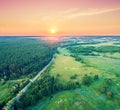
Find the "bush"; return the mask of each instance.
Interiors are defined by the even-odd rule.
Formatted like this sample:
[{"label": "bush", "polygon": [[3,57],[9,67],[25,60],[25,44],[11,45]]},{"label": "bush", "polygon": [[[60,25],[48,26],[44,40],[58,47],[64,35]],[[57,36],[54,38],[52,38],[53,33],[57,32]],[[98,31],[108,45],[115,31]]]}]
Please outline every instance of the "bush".
[{"label": "bush", "polygon": [[83,84],[89,86],[92,82],[92,78],[86,74],[83,78],[82,80]]},{"label": "bush", "polygon": [[96,74],[95,76],[94,74],[94,80],[98,80],[99,78],[100,77]]},{"label": "bush", "polygon": [[109,99],[113,98],[113,94],[109,89],[106,93],[108,99],[109,97]]},{"label": "bush", "polygon": [[113,85],[112,84],[112,79],[107,79],[106,84],[109,86]]},{"label": "bush", "polygon": [[106,93],[107,89],[108,88],[104,85],[101,89],[100,92],[102,93]]},{"label": "bush", "polygon": [[71,76],[70,79],[76,79],[77,78],[77,74],[75,74]]}]

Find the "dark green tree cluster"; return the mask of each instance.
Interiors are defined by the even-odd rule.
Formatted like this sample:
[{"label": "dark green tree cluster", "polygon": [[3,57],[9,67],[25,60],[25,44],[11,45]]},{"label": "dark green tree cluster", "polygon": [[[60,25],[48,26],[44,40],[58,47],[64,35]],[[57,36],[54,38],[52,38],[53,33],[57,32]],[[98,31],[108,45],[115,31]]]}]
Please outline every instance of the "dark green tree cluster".
[{"label": "dark green tree cluster", "polygon": [[85,85],[89,86],[92,82],[92,77],[87,75],[86,73],[82,79],[82,83]]},{"label": "dark green tree cluster", "polygon": [[76,79],[78,75],[76,74],[75,74],[71,76],[70,79]]},{"label": "dark green tree cluster", "polygon": [[67,47],[68,51],[69,49],[71,53],[75,54],[74,57],[78,60],[82,60],[77,56],[80,55],[90,55],[95,56],[100,54],[96,54],[93,52],[106,53],[112,53],[119,52],[120,54],[120,47],[118,46],[101,46],[97,47],[91,46],[75,46],[77,47],[73,46]]},{"label": "dark green tree cluster", "polygon": [[30,77],[32,77],[38,72],[46,65],[48,64],[48,63],[51,59],[56,48],[54,48],[40,39],[24,38],[0,38],[0,79],[8,80],[11,79],[17,79],[21,77],[25,77],[26,75]]},{"label": "dark green tree cluster", "polygon": [[91,46],[86,46],[88,47],[82,46],[78,46],[76,47],[69,47],[66,49],[70,50],[71,53],[74,53],[84,55],[91,55],[92,53],[95,49],[95,47]]},{"label": "dark green tree cluster", "polygon": [[107,52],[111,53],[118,52],[120,53],[120,47],[118,46],[99,46],[101,47],[97,47],[95,50],[95,51],[100,52]]}]

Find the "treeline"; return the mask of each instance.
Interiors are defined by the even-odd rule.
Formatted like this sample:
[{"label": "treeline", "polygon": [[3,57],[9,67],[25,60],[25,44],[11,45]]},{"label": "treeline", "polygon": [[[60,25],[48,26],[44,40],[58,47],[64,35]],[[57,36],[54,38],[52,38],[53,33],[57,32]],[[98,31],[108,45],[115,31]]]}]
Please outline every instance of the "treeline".
[{"label": "treeline", "polygon": [[73,47],[67,47],[68,51],[69,49],[71,53],[74,53],[84,55],[96,55],[92,52],[99,52],[106,53],[110,53],[119,52],[120,54],[120,47],[118,46],[102,46],[98,47],[90,46],[79,46],[75,47],[71,46]]},{"label": "treeline", "polygon": [[17,79],[21,77],[26,77],[24,76],[28,75],[28,77],[32,77],[46,65],[51,59],[53,55],[55,48],[52,46],[46,43],[41,39],[25,38],[1,38],[0,41],[0,79],[4,80]]}]

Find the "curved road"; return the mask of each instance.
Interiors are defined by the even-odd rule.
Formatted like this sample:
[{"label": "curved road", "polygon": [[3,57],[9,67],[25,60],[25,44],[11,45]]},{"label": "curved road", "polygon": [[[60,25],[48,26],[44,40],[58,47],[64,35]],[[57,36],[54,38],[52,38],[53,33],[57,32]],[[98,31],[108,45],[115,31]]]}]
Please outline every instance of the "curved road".
[{"label": "curved road", "polygon": [[30,82],[20,91],[18,91],[20,92],[5,105],[7,106],[4,106],[3,110],[11,110],[14,105],[14,104],[16,101],[17,100],[21,99],[20,98],[27,90],[31,85],[32,83],[36,81],[41,74],[42,73],[50,66],[54,59],[54,56],[49,63],[33,78],[34,79],[30,79]]}]

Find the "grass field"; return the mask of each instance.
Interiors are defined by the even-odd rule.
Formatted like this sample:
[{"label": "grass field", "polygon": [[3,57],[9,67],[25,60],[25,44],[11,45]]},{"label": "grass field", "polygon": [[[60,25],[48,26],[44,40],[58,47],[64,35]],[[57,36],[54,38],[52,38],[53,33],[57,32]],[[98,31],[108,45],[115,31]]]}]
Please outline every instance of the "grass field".
[{"label": "grass field", "polygon": [[110,77],[111,77],[111,73],[115,75],[116,73],[116,75],[120,75],[120,71],[119,67],[120,63],[120,59],[116,59],[110,58],[99,56],[87,56],[85,57],[84,55],[83,59],[84,57],[85,62],[89,65],[102,70],[106,72],[109,72],[110,73]]},{"label": "grass field", "polygon": [[90,86],[89,87],[83,86],[79,89],[64,91],[54,94],[52,99],[48,98],[47,99],[46,101],[41,102],[36,105],[32,107],[28,107],[30,108],[26,110],[29,110],[61,110],[119,110],[120,106],[119,104],[120,102],[120,96],[119,92],[120,88],[119,86],[120,84],[120,80],[119,77],[109,89],[111,89],[116,92],[117,95],[114,96],[114,99],[108,99],[105,94],[101,94],[100,92],[101,86],[102,88],[105,83],[105,80],[99,80],[94,83]]},{"label": "grass field", "polygon": [[101,71],[98,69],[92,68],[94,67],[89,67],[82,63],[75,61],[75,59],[69,56],[57,55],[59,54],[57,54],[51,69],[50,71],[50,75],[54,76],[56,77],[59,73],[61,81],[65,82],[64,83],[71,80],[70,78],[71,76],[76,74],[77,76],[76,80],[79,81],[80,81],[82,77],[86,74],[90,74],[92,76],[96,74],[98,74],[100,76],[102,75],[102,71]]},{"label": "grass field", "polygon": [[62,92],[54,97],[46,106],[45,108],[44,106],[42,110],[86,110],[84,109],[89,110],[87,109],[92,110],[93,110],[92,106],[87,102],[86,102],[80,94],[79,92],[71,91],[65,91],[67,92]]},{"label": "grass field", "polygon": [[48,103],[41,109],[35,109],[38,110],[119,110],[119,101],[118,101],[119,99],[112,100],[108,100],[104,95],[100,95],[98,90],[97,90],[101,84],[101,82],[99,82],[92,85],[92,86],[88,88],[89,87],[82,87],[84,88],[74,90],[61,92],[53,97],[53,99],[48,102],[50,103]]},{"label": "grass field", "polygon": [[108,53],[100,53],[100,55],[114,59],[119,59],[120,61],[120,53],[112,53],[114,54]]},{"label": "grass field", "polygon": [[101,80],[97,81],[90,86],[89,87],[83,86],[79,89],[72,90],[66,91],[61,92],[55,95],[54,96],[46,105],[44,105],[42,109],[35,109],[38,110],[119,110],[120,108],[120,104],[119,106],[120,100],[120,96],[119,92],[120,88],[120,80],[118,77],[115,82],[110,87],[109,85],[109,89],[110,89],[115,92],[114,97],[115,98],[109,99],[105,94],[101,94],[100,92],[101,86],[102,88],[105,83],[105,80]]}]

